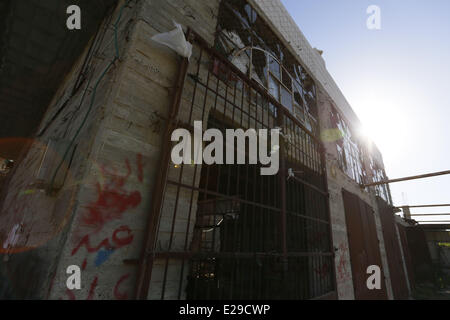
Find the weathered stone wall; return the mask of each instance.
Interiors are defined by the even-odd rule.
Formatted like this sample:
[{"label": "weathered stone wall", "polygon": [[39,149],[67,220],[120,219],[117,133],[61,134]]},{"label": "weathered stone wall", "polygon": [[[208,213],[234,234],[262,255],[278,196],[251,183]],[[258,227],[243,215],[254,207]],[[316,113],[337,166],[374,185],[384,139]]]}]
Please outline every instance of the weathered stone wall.
[{"label": "weathered stone wall", "polygon": [[[85,289],[80,291],[81,299],[87,295],[95,299],[122,299],[132,297],[136,281],[136,265],[126,265],[123,260],[135,260],[139,258],[150,207],[150,202],[156,177],[158,160],[162,151],[162,135],[165,129],[169,108],[175,93],[174,86],[181,60],[173,51],[152,41],[151,37],[155,34],[173,29],[173,20],[185,26],[193,26],[201,34],[201,26],[209,30],[205,37],[211,39],[215,25],[213,12],[219,7],[212,2],[201,6],[195,1],[153,1],[139,1],[139,9],[133,23],[133,31],[129,36],[130,41],[126,53],[121,62],[121,72],[115,83],[108,104],[109,112],[102,121],[92,153],[93,157],[85,186],[80,194],[80,201],[85,204],[80,206],[80,212],[74,222],[69,241],[71,244],[65,248],[61,261],[60,276],[53,294],[55,298],[65,291],[63,279],[67,276],[62,272],[68,264],[86,265]],[[178,270],[177,261],[169,266],[169,272],[165,299],[176,298],[175,293],[170,290],[172,282],[177,284],[179,278],[172,274],[173,269]],[[151,286],[149,298],[161,298],[156,293],[155,286]],[[100,243],[105,243],[113,247],[96,250]],[[159,260],[155,264],[153,282],[158,274]],[[163,214],[161,220],[162,231],[168,218]],[[178,212],[177,224],[183,223],[182,212]],[[87,243],[85,239],[89,239],[90,249]],[[170,197],[170,191],[165,195]]]},{"label": "weathered stone wall", "polygon": [[[58,263],[61,250],[65,245],[68,231],[71,226],[71,222],[79,207],[79,192],[82,186],[93,142],[98,131],[98,125],[106,110],[107,102],[112,86],[112,82],[117,72],[111,69],[97,88],[97,94],[88,118],[74,143],[77,147],[64,187],[54,196],[48,196],[34,185],[44,150],[50,138],[63,138],[71,140],[82,123],[88,109],[92,95],[92,84],[97,79],[114,56],[113,34],[106,22],[99,34],[106,30],[105,39],[110,41],[101,43],[99,48],[92,38],[91,43],[95,48],[94,55],[88,55],[92,59],[88,68],[82,69],[88,54],[87,47],[54,97],[40,126],[40,130],[31,147],[15,173],[9,185],[0,215],[0,238],[4,241],[15,227],[19,226],[17,236],[9,252],[8,261],[3,264],[4,276],[10,281],[11,295],[18,298],[45,298],[51,285],[54,272]],[[93,80],[85,94],[88,79],[84,80],[78,90],[74,90],[80,72],[85,72],[85,76]],[[126,26],[122,23],[119,28],[123,33]],[[58,162],[62,160],[61,155],[54,155]],[[122,37],[119,45],[123,45],[124,37]],[[70,157],[65,160],[65,165],[69,163]],[[47,152],[55,154],[55,149]]]},{"label": "weathered stone wall", "polygon": [[[50,289],[65,286],[64,272],[67,266],[73,264],[83,265],[77,261],[61,262],[61,257],[73,244],[74,221],[79,221],[86,207],[92,208],[91,198],[99,198],[103,188],[108,188],[106,177],[100,182],[90,175],[92,166],[99,170],[104,165],[96,162],[98,146],[103,144],[98,138],[110,109],[111,94],[123,69],[119,61],[109,68],[100,82],[96,83],[115,56],[114,30],[110,26],[119,17],[119,6],[112,16],[104,22],[97,39],[91,39],[92,51],[87,48],[67,76],[50,105],[31,148],[17,169],[10,183],[0,216],[0,233],[3,244],[16,226],[21,226],[9,250],[8,261],[3,264],[4,276],[10,283],[7,295],[11,297],[45,299],[51,292],[51,298],[76,298],[66,294],[64,289],[56,293]],[[48,196],[34,185],[45,147],[50,138],[61,138],[74,141],[76,148],[64,186],[56,195]],[[137,7],[132,1],[129,8],[125,8],[117,28],[119,49],[121,53],[126,52],[128,35]],[[74,89],[81,72],[83,79],[78,89]],[[83,287],[87,287],[87,277],[83,277]],[[58,164],[62,158],[60,154],[55,154]],[[65,161],[66,166],[70,160],[70,156]],[[101,187],[96,187],[99,182],[103,183]],[[93,100],[95,86],[97,92]],[[49,150],[50,154],[56,150]]]}]

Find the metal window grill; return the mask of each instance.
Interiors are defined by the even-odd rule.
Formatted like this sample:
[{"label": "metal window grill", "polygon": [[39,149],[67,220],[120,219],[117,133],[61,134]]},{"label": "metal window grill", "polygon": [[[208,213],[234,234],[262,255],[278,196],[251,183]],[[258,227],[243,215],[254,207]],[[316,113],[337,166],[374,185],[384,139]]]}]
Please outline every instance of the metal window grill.
[{"label": "metal window grill", "polygon": [[215,47],[239,68],[238,69],[256,81],[262,86],[278,101],[285,107],[296,115],[299,120],[311,131],[316,134],[318,130],[317,117],[316,90],[314,82],[304,67],[296,60],[294,56],[281,42],[265,21],[246,0],[229,0],[221,2],[218,18],[218,22]]},{"label": "metal window grill", "polygon": [[[231,129],[282,129],[283,136],[280,140],[280,170],[275,176],[260,176],[260,165],[205,165],[187,164],[175,165],[170,162],[168,170],[156,188],[163,190],[161,206],[156,205],[156,239],[152,245],[148,299],[309,299],[323,297],[335,297],[334,255],[332,247],[326,172],[322,145],[303,118],[316,108],[314,86],[300,65],[296,65],[291,75],[297,74],[298,90],[292,89],[292,100],[295,106],[304,108],[303,117],[269,90],[266,83],[252,74],[271,74],[263,66],[253,72],[235,61],[219,47],[212,48],[193,31],[193,54],[188,65],[184,83],[177,93],[180,97],[176,115],[176,127],[188,129],[194,134],[194,121],[202,121],[204,131],[210,128],[222,130]],[[240,0],[222,2],[221,13],[230,5],[245,5],[244,10],[258,29],[262,25],[254,10]],[[270,43],[264,50],[279,58],[279,63],[286,65],[286,50],[277,46],[278,54]],[[239,19],[243,27],[237,30],[242,39],[248,32],[245,20]],[[247,50],[253,62],[255,50]],[[245,54],[233,56],[245,58]],[[255,47],[253,42],[246,47]],[[265,55],[262,64],[268,61]]]},{"label": "metal window grill", "polygon": [[196,36],[183,90],[177,120],[178,126],[193,131],[193,121],[203,121],[204,129],[213,128],[271,129],[280,126],[285,134],[280,144],[280,169],[278,175],[260,176],[260,165],[170,165],[161,208],[148,297],[154,299],[304,299],[335,295],[334,259],[332,251],[326,177],[321,144],[294,116],[255,81],[250,79],[214,49],[209,48],[201,38]]}]

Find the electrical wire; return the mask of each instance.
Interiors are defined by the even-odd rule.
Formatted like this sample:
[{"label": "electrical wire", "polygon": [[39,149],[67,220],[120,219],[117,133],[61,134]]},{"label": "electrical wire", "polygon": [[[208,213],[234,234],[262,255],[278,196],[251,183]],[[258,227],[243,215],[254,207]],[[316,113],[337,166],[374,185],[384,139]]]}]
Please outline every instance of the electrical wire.
[{"label": "electrical wire", "polygon": [[[113,59],[104,70],[100,76],[97,80],[93,89],[92,95],[89,107],[83,120],[66,150],[62,158],[53,175],[50,183],[48,187],[48,192],[52,191],[56,177],[72,147],[75,141],[80,133],[86,122],[93,107],[95,100],[97,89],[100,83],[104,77],[116,61],[120,59],[120,54],[119,50],[118,43],[117,27],[121,19],[123,12],[124,8],[128,6],[128,4],[133,0],[129,0],[122,6],[119,12],[119,15],[116,21],[113,25],[114,35],[115,51],[115,55]],[[83,94],[84,96],[90,85],[92,77],[89,81]]]}]

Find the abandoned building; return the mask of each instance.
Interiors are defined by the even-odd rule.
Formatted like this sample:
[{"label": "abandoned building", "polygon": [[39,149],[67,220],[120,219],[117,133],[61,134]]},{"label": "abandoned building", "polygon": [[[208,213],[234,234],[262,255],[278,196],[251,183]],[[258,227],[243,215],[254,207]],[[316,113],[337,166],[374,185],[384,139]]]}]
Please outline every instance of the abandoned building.
[{"label": "abandoned building", "polygon": [[[0,95],[0,254],[0,298],[29,299],[409,299],[416,279],[405,230],[412,226],[395,216],[388,184],[367,188],[364,184],[386,180],[382,156],[373,143],[358,135],[360,122],[326,68],[320,51],[312,48],[279,0],[133,0],[65,1],[10,0],[1,2]],[[204,128],[281,129],[278,175],[260,176],[260,165],[173,164],[170,159],[172,131],[180,127],[192,131],[194,121],[202,121]],[[181,25],[188,45],[185,55],[153,38],[175,29],[174,22]],[[82,10],[82,30],[66,30],[66,7],[76,2]],[[69,290],[66,284],[69,265],[81,268],[81,290]],[[369,290],[367,267],[379,265],[382,275],[380,290]]]}]

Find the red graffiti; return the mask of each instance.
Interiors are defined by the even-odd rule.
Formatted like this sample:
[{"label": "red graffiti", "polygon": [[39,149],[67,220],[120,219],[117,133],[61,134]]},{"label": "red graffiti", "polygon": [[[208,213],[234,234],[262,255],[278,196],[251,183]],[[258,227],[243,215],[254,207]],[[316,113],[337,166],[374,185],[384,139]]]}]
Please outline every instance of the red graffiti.
[{"label": "red graffiti", "polygon": [[[116,245],[116,248],[124,247],[124,246],[128,245],[132,242],[134,237],[131,230],[128,226],[121,226],[113,232],[113,236],[112,237],[113,241]],[[124,237],[119,237],[120,233],[125,233],[128,235]]]},{"label": "red graffiti", "polygon": [[81,269],[81,270],[85,270],[87,263],[87,259],[84,259]]},{"label": "red graffiti", "polygon": [[78,245],[72,250],[72,256],[76,254],[81,247],[84,246],[90,254],[91,253],[96,252],[100,250],[103,247],[107,249],[112,249],[112,247],[108,239],[104,239],[100,244],[93,248],[90,244],[89,235],[85,235],[82,239]]},{"label": "red graffiti", "polygon": [[[122,283],[130,277],[130,274],[125,274],[118,280],[114,288],[113,295],[114,293],[114,298],[118,300],[127,300],[128,298],[128,294],[126,293],[120,292],[119,289]],[[93,300],[95,292],[96,287],[97,289],[98,283],[98,276],[96,276],[92,282],[91,282],[89,291],[88,296],[86,300]],[[77,300],[75,294],[70,290],[68,289],[67,288],[65,292],[69,300]],[[60,301],[63,298],[59,298]]]},{"label": "red graffiti", "polygon": [[338,269],[339,278],[344,279],[347,272],[346,267],[346,260],[341,256],[339,260]]},{"label": "red graffiti", "polygon": [[[109,239],[107,238],[103,240],[96,246],[92,247],[90,243],[90,239],[89,235],[84,236],[77,246],[72,250],[72,256],[76,254],[81,247],[84,246],[88,252],[88,253],[92,253],[97,252],[102,248],[109,250],[119,249],[120,248],[130,244],[133,240],[134,237],[131,230],[128,226],[121,226],[113,232],[112,240],[115,246],[111,246]],[[127,233],[125,237],[118,236],[123,233]]]},{"label": "red graffiti", "polygon": [[[105,224],[112,221],[120,219],[127,210],[138,207],[142,200],[141,195],[139,191],[129,191],[124,188],[132,173],[132,169],[128,158],[125,162],[127,173],[122,176],[118,175],[114,168],[113,172],[109,172],[103,167],[101,168],[102,174],[106,181],[102,186],[101,182],[96,184],[97,192],[97,197],[96,201],[87,206],[88,209],[81,218],[82,224],[90,228],[89,233],[84,233],[84,236],[76,237],[77,245],[72,251],[72,257],[83,247],[90,253],[98,252],[103,248],[109,251],[119,249],[132,243],[134,236],[131,229],[127,226],[122,226],[114,230],[110,238],[105,238],[95,246],[91,245],[90,238],[93,234],[99,233]],[[128,274],[121,277],[116,284],[113,291],[114,297],[119,300],[124,300],[128,298],[128,293],[119,290],[121,285],[130,275]],[[137,167],[137,177],[140,183],[144,182],[143,159],[142,154],[138,154],[136,159]],[[99,280],[98,274],[96,275],[90,286],[87,300],[93,300]],[[95,263],[99,266],[110,254],[101,256],[99,252]],[[70,300],[75,300],[75,295],[69,291],[66,293]],[[82,269],[85,270],[87,263],[87,259],[83,259]],[[101,261],[98,263],[99,257]]]},{"label": "red graffiti", "polygon": [[71,290],[67,289],[66,290],[66,295],[68,296],[69,300],[76,300],[76,298],[74,294]]},{"label": "red graffiti", "polygon": [[92,300],[94,296],[95,288],[97,287],[98,281],[98,276],[96,276],[91,284],[88,297],[87,296],[87,300]]},{"label": "red graffiti", "polygon": [[[114,173],[112,174],[107,172],[105,168],[102,168],[102,172],[104,176],[108,175],[112,175],[108,182],[102,187],[100,183],[96,184],[98,196],[96,202],[89,205],[88,210],[83,217],[82,220],[84,224],[95,228],[94,233],[99,232],[106,222],[120,219],[127,210],[135,208],[140,204],[142,199],[139,191],[135,191],[129,192],[124,189],[126,183],[132,172],[130,163],[127,158],[126,162],[127,172],[125,176],[119,176]],[[138,155],[137,159],[138,173],[138,177],[139,181],[143,182],[142,156]]]},{"label": "red graffiti", "polygon": [[337,279],[340,283],[341,282],[348,280],[350,277],[349,271],[347,269],[347,262],[346,255],[348,252],[348,247],[343,243],[342,242],[339,246],[339,251],[340,253],[339,258],[339,262],[337,266]]},{"label": "red graffiti", "polygon": [[127,279],[129,278],[130,274],[125,274],[127,275],[124,275],[119,279],[114,288],[114,297],[118,300],[127,300],[128,298],[128,297],[127,293],[123,293],[119,292],[119,288],[122,283],[123,282]]}]

